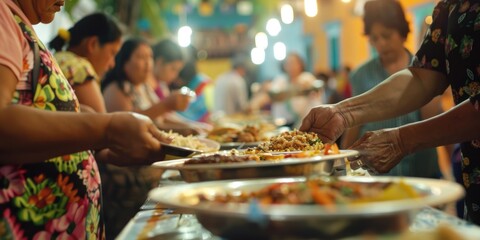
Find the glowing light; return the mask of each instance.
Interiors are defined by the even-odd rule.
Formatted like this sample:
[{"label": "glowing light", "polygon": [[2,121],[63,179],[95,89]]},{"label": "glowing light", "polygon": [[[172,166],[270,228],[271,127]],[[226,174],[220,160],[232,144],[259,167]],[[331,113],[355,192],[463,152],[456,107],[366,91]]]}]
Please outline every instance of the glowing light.
[{"label": "glowing light", "polygon": [[350,3],[352,1],[350,0],[340,0],[344,3]]},{"label": "glowing light", "polygon": [[259,48],[253,48],[251,52],[251,59],[254,64],[258,65],[262,64],[265,60],[265,53],[263,49]]},{"label": "glowing light", "polygon": [[274,18],[267,20],[266,28],[267,32],[272,36],[276,36],[280,33],[281,29],[281,26],[279,20],[275,18]]},{"label": "glowing light", "polygon": [[288,4],[283,4],[281,8],[281,19],[283,23],[288,24],[292,23],[294,19],[294,13],[293,8],[292,6]]},{"label": "glowing light", "polygon": [[432,16],[427,16],[424,21],[426,21],[424,22],[428,25],[431,25],[433,21]]},{"label": "glowing light", "polygon": [[280,61],[285,59],[286,57],[286,46],[285,44],[281,42],[278,42],[274,44],[274,55],[275,59]]},{"label": "glowing light", "polygon": [[255,35],[255,44],[257,48],[266,49],[268,46],[268,36],[264,32],[260,32]]},{"label": "glowing light", "polygon": [[318,9],[317,0],[304,0],[304,4],[305,14],[309,17],[315,17],[317,15],[318,11]]},{"label": "glowing light", "polygon": [[191,40],[192,30],[189,26],[183,26],[179,28],[177,35],[178,40],[178,44],[182,47],[186,47],[190,45],[191,44]]}]

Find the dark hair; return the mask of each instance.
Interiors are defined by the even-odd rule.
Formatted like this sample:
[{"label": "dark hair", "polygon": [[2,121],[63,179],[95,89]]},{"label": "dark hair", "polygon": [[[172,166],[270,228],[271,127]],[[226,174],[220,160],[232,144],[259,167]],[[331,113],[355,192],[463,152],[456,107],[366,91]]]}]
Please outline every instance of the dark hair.
[{"label": "dark hair", "polygon": [[167,63],[180,60],[181,61],[185,60],[184,59],[184,58],[181,47],[170,39],[164,39],[159,42],[152,47],[153,52],[154,60],[156,60],[160,58],[164,60],[163,61]]},{"label": "dark hair", "polygon": [[[121,30],[114,20],[107,15],[99,12],[88,15],[84,17],[77,22],[69,29],[70,35],[68,44],[70,48],[76,46],[82,42],[82,40],[88,37],[94,36],[98,37],[99,41],[101,45],[119,40],[121,38],[122,34]],[[49,42],[50,48],[56,51],[61,51],[67,41],[59,35],[58,35]]]},{"label": "dark hair", "polygon": [[406,19],[404,11],[399,1],[395,0],[372,0],[366,2],[364,6],[364,14],[363,18],[364,26],[364,34],[368,36],[371,32],[372,25],[376,23],[380,23],[386,27],[395,29],[399,32],[402,37],[406,38],[410,31],[408,23]]},{"label": "dark hair", "polygon": [[289,57],[294,57],[298,59],[301,66],[302,72],[306,70],[305,63],[304,59],[301,57],[299,53],[295,52],[289,52],[291,53],[287,54],[286,58],[281,62],[280,67],[282,72],[286,72],[285,68],[284,64],[285,65]]},{"label": "dark hair", "polygon": [[121,89],[123,89],[123,83],[128,79],[124,70],[124,66],[128,61],[131,57],[134,51],[141,45],[145,45],[150,46],[148,42],[141,38],[132,38],[127,40],[123,43],[121,48],[115,57],[115,66],[105,74],[105,76],[101,84],[102,91],[111,83],[116,82]]}]

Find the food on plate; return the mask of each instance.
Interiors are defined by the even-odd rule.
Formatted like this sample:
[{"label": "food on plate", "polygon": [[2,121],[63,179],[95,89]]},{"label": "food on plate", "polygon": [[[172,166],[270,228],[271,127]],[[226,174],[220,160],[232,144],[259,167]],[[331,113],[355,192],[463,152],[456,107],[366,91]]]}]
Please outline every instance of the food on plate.
[{"label": "food on plate", "polygon": [[254,199],[256,199],[260,205],[265,204],[291,204],[295,205],[304,204],[314,204],[332,207],[336,205],[373,202],[388,201],[405,199],[418,198],[423,195],[418,192],[411,186],[402,181],[394,182],[354,182],[342,180],[332,177],[327,178],[322,178],[312,179],[302,182],[278,183],[269,185],[257,191],[240,191],[210,194],[199,194],[197,196],[200,201],[210,201],[222,203],[247,203]]},{"label": "food on plate", "polygon": [[170,131],[168,132],[162,131],[162,133],[169,137],[173,137],[173,139],[170,145],[198,150],[204,152],[211,152],[216,151],[218,150],[217,146],[211,146],[209,145],[204,141],[192,135],[184,136],[180,134]]},{"label": "food on plate", "polygon": [[298,130],[294,130],[281,133],[279,135],[270,137],[269,140],[260,144],[256,147],[247,149],[247,152],[251,153],[272,152],[279,152],[302,151],[308,151],[312,150],[317,151],[324,150],[325,145],[320,139],[316,133],[310,132],[303,132]]},{"label": "food on plate", "polygon": [[276,160],[280,160],[286,158],[286,156],[278,154],[277,155],[269,154],[245,154],[247,155],[241,153],[236,150],[232,150],[225,154],[216,154],[200,156],[194,157],[184,162],[185,165],[198,164],[207,164],[212,163],[216,164],[221,163],[229,163],[250,162],[271,161]]},{"label": "food on plate", "polygon": [[260,128],[252,125],[248,125],[244,127],[229,126],[219,127],[214,128],[207,136],[208,139],[214,140],[221,143],[240,142],[257,142],[265,140],[265,138]]}]

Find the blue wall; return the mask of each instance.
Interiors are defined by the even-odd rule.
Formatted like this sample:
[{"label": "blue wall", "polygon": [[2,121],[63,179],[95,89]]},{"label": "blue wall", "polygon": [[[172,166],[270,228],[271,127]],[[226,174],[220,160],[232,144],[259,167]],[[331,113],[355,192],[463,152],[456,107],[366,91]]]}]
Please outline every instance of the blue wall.
[{"label": "blue wall", "polygon": [[281,65],[280,61],[276,60],[273,53],[273,45],[277,42],[281,41],[286,45],[287,49],[287,54],[290,52],[296,52],[300,54],[304,60],[307,67],[307,70],[311,71],[311,64],[307,58],[310,58],[311,54],[310,52],[307,52],[308,46],[312,40],[311,36],[305,36],[303,32],[303,19],[297,19],[292,23],[287,25],[282,23],[282,31],[276,37],[269,36],[269,43],[268,47],[265,51],[265,62],[259,66],[259,81],[262,81],[272,79],[282,73],[280,66]]}]

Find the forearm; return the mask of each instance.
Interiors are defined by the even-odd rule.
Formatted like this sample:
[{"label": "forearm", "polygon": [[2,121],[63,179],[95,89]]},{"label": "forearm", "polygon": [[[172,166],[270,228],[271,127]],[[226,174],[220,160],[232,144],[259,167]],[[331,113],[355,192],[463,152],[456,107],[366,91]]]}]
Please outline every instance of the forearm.
[{"label": "forearm", "polygon": [[338,105],[347,119],[349,127],[364,124],[369,122],[387,119],[408,113],[419,108],[429,102],[435,96],[442,93],[447,84],[443,75],[433,72],[425,70],[413,69],[413,71],[407,69],[396,73],[374,88],[361,95],[342,101]]},{"label": "forearm", "polygon": [[463,142],[480,138],[480,111],[475,110],[472,104],[467,100],[461,104],[444,113],[432,118],[416,123],[407,125],[400,128],[400,136],[405,147],[410,152],[420,150],[426,148]]},{"label": "forearm", "polygon": [[149,108],[145,110],[139,110],[134,112],[136,112],[147,116],[151,118],[152,119],[154,119],[164,114],[172,111],[172,109],[168,107],[166,103],[164,102],[160,102],[158,103],[153,105]]},{"label": "forearm", "polygon": [[43,111],[28,107],[17,105],[10,105],[0,110],[0,163],[24,161],[42,161],[52,157],[58,156],[63,154],[72,153],[88,149],[97,149],[106,147],[106,129],[111,117],[108,115],[84,113],[84,114],[61,112],[55,112]]}]

